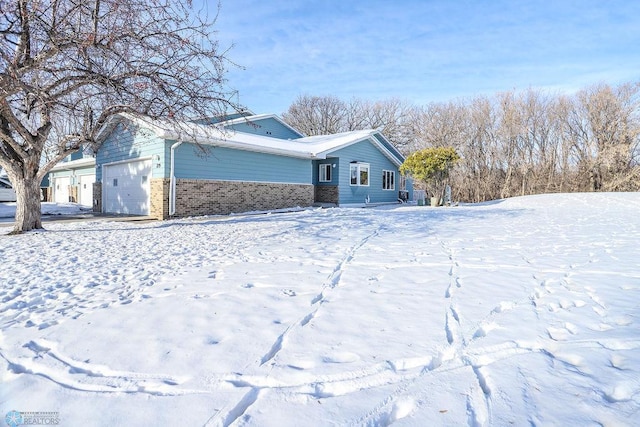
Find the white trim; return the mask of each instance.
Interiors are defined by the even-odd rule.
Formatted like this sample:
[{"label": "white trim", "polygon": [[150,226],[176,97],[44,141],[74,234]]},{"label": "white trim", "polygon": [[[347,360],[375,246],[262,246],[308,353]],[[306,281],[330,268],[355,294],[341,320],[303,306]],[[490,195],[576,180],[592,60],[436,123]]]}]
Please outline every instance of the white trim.
[{"label": "white trim", "polygon": [[169,203],[169,208],[168,212],[169,216],[175,215],[176,209],[176,188],[175,165],[175,152],[178,147],[183,144],[183,140],[181,139],[172,145],[170,149],[170,170]]},{"label": "white trim", "polygon": [[400,159],[387,149],[375,136],[375,134],[381,134],[377,131],[370,131],[369,133],[357,139],[355,139],[347,143],[344,143],[316,153],[314,154],[320,158],[327,158],[327,155],[338,150],[342,149],[354,144],[367,140],[373,145],[378,148],[381,153],[391,161],[394,165],[399,167],[402,163],[404,159]]},{"label": "white trim", "polygon": [[295,185],[314,186],[313,183],[287,182],[263,181],[238,180],[232,179],[213,179],[191,178],[177,178],[177,180],[187,180],[198,181],[221,182],[235,182],[233,183],[241,182],[263,184],[274,184]]},{"label": "white trim", "polygon": [[49,172],[56,172],[76,169],[77,168],[81,168],[86,167],[95,166],[96,161],[95,157],[88,157],[84,158],[78,159],[71,161],[61,162],[57,163],[54,167],[51,168]]},{"label": "white trim", "polygon": [[[355,187],[370,187],[371,179],[371,167],[369,163],[359,162],[354,163],[349,163],[349,182],[350,186]],[[367,185],[361,183],[361,167],[367,167]],[[353,166],[357,166],[357,183],[353,184],[351,180],[352,176],[351,175],[351,169]]]},{"label": "white trim", "polygon": [[[331,163],[321,163],[317,166],[319,166],[318,171],[318,182],[325,183],[329,183],[333,181],[333,170],[332,172],[333,167]],[[329,179],[326,179],[327,174],[326,172],[327,168],[329,171]],[[322,179],[322,169],[325,169],[324,175],[324,179]]]},{"label": "white trim", "polygon": [[[385,191],[395,191],[395,186],[396,180],[395,175],[396,175],[395,171],[391,170],[383,169],[383,179],[382,190]],[[392,179],[392,184],[393,184],[392,188],[385,188],[386,179],[386,175],[387,173],[391,173]]]}]

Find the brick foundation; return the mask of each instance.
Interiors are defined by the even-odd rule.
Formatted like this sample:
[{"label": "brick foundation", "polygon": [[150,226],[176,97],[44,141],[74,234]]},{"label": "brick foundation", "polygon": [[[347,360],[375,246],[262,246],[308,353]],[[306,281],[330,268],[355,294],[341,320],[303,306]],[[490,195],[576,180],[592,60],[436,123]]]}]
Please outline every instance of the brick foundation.
[{"label": "brick foundation", "polygon": [[[301,206],[302,207],[311,206],[314,202],[314,186],[309,184],[295,184],[219,181],[182,179],[178,179],[176,183],[176,217],[215,214],[226,214],[260,210],[270,210]],[[164,219],[168,218],[169,180],[151,180],[151,210],[152,216]]]},{"label": "brick foundation", "polygon": [[150,202],[150,216],[159,219],[167,219],[169,216],[169,195],[170,179],[158,178],[160,179],[152,179],[150,183],[150,189],[151,193]]},{"label": "brick foundation", "polygon": [[315,202],[322,203],[333,203],[337,205],[339,202],[339,186],[328,186],[324,185],[322,186],[318,185],[320,186],[315,186]]},{"label": "brick foundation", "polygon": [[101,213],[102,211],[102,183],[100,182],[94,182],[93,185],[93,212]]}]

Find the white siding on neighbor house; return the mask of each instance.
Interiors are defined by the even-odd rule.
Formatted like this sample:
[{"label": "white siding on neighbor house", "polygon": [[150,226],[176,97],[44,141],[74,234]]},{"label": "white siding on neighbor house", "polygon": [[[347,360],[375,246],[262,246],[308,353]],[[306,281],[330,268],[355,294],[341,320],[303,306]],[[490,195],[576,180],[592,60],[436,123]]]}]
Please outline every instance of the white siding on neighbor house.
[{"label": "white siding on neighbor house", "polygon": [[129,214],[148,215],[150,210],[150,187],[152,164],[152,160],[148,159],[107,165],[103,165],[103,175],[102,179],[103,189],[103,212],[110,213]]}]

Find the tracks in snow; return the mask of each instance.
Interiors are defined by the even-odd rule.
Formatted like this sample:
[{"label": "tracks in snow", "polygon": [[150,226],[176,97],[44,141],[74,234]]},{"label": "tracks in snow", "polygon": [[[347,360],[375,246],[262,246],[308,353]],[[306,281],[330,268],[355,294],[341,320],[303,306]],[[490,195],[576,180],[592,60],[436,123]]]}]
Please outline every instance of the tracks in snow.
[{"label": "tracks in snow", "polygon": [[158,396],[169,396],[201,393],[201,391],[183,389],[176,387],[188,380],[188,378],[169,375],[141,373],[113,370],[108,367],[75,360],[65,355],[56,349],[54,344],[43,340],[29,342],[23,346],[31,352],[34,356],[11,359],[0,352],[0,356],[7,361],[9,370],[16,374],[29,374],[44,377],[66,388],[79,391],[107,393],[143,393]]},{"label": "tracks in snow", "polygon": [[[289,325],[275,340],[268,351],[260,358],[259,368],[269,364],[273,366],[278,355],[285,347],[291,334],[309,324],[315,317],[334,289],[340,286],[343,273],[358,251],[372,239],[379,235],[383,228],[381,224],[372,232],[368,234],[348,250],[346,254],[342,257],[324,282],[320,291],[311,301],[311,310]],[[268,380],[269,374],[261,380],[256,376],[252,382],[245,375],[241,379],[231,378],[227,381],[237,387],[249,387],[250,391],[239,401],[235,407],[227,411],[220,411],[210,419],[207,425],[218,425],[227,426],[234,422],[241,416],[255,403],[266,388],[292,388],[279,382],[272,382]],[[305,384],[296,386],[305,394],[314,394],[320,397],[327,397],[332,395],[345,394],[354,390],[346,383],[338,381],[339,387],[335,388],[336,381],[321,382],[313,381],[314,385]],[[364,374],[365,378],[370,375]]]},{"label": "tracks in snow", "polygon": [[357,244],[350,248],[343,258],[337,264],[333,270],[324,282],[321,291],[312,299],[311,303],[312,309],[303,316],[288,326],[283,333],[279,335],[267,353],[261,358],[260,365],[264,365],[276,357],[285,344],[289,335],[295,330],[305,326],[311,322],[316,315],[318,311],[326,301],[332,290],[339,286],[341,281],[342,276],[348,264],[352,261],[358,250],[364,246],[371,239],[379,235],[383,226],[379,226],[376,230],[362,238]]}]

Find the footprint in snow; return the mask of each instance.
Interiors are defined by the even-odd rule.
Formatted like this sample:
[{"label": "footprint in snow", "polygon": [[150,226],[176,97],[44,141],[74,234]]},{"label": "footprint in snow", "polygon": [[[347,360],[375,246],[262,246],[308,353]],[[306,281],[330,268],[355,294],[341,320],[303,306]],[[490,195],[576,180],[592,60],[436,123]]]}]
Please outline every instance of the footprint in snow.
[{"label": "footprint in snow", "polygon": [[361,359],[357,354],[349,352],[338,352],[322,357],[323,362],[328,363],[351,363],[356,362]]},{"label": "footprint in snow", "polygon": [[290,289],[283,289],[282,292],[286,295],[292,297],[296,296],[297,295],[296,292]]}]

